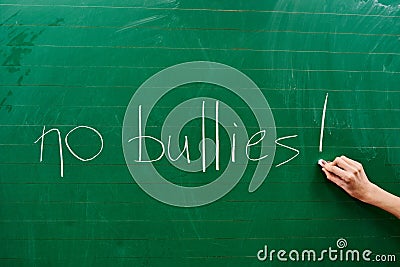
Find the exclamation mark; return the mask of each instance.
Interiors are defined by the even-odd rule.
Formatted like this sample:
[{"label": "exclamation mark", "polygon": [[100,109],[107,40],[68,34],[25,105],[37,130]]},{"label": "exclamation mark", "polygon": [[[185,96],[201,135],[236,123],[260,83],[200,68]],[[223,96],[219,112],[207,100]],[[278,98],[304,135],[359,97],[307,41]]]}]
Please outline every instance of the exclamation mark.
[{"label": "exclamation mark", "polygon": [[319,152],[322,152],[323,144],[324,127],[325,123],[325,119],[326,109],[328,98],[328,94],[327,92],[325,99],[323,110],[322,117],[321,125],[320,138],[319,148]]}]

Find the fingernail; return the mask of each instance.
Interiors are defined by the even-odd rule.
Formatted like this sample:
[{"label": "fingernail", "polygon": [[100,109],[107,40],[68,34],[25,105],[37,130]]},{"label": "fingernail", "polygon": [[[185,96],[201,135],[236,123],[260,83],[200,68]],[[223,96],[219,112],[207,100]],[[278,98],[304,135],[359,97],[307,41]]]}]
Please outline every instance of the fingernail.
[{"label": "fingernail", "polygon": [[322,168],[327,162],[325,160],[321,159],[318,160],[318,166],[319,164]]}]

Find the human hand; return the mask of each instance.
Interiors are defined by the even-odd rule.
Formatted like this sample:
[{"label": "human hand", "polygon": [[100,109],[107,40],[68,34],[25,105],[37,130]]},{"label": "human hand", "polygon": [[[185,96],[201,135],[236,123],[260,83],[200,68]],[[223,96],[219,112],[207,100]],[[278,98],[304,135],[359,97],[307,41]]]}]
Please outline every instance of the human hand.
[{"label": "human hand", "polygon": [[368,177],[366,175],[362,165],[358,162],[343,156],[337,158],[332,162],[327,162],[323,160],[319,160],[318,164],[321,165],[323,171],[328,179],[336,184],[344,190],[350,195],[355,198],[362,201],[378,207],[391,213],[400,219],[400,197],[399,197],[388,192],[369,181]]},{"label": "human hand", "polygon": [[364,170],[362,165],[358,162],[343,156],[335,158],[334,162],[328,162],[321,160],[318,162],[326,176],[329,180],[333,182],[347,192],[351,196],[364,202],[370,203],[372,196],[376,186],[370,182]]}]

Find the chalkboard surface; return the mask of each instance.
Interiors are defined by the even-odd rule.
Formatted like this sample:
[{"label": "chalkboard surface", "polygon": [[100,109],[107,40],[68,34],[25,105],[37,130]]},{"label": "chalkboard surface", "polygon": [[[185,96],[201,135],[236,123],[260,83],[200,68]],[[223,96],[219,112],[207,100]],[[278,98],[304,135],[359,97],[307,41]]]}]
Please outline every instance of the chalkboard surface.
[{"label": "chalkboard surface", "polygon": [[0,266],[359,266],[382,266],[397,266],[400,259],[400,222],[389,214],[355,200],[325,179],[316,163],[319,158],[330,160],[343,154],[362,162],[371,181],[400,196],[400,4],[399,0],[198,1],[190,0],[102,1],[0,0]]}]

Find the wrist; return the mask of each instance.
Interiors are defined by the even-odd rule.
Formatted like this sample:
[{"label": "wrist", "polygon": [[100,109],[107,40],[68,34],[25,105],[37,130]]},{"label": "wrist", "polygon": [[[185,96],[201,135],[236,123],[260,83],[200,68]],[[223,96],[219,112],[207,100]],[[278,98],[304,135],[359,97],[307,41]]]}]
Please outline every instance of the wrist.
[{"label": "wrist", "polygon": [[361,200],[362,201],[369,204],[373,205],[377,205],[378,204],[377,202],[379,199],[379,193],[381,189],[376,185],[371,182],[369,182],[367,187],[366,192],[364,196]]}]

